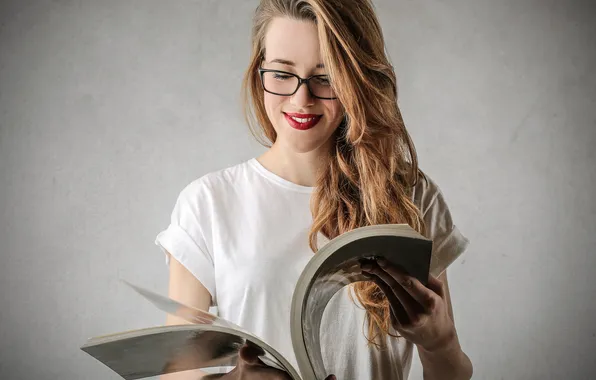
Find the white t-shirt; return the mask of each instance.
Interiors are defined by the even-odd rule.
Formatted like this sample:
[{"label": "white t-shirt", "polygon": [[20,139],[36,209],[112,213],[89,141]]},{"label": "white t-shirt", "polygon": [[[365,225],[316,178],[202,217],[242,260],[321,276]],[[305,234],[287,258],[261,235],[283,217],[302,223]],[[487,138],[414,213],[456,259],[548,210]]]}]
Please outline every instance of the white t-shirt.
[{"label": "white t-shirt", "polygon": [[[220,316],[250,331],[278,350],[298,369],[292,346],[289,325],[292,294],[300,273],[313,255],[308,243],[308,235],[312,220],[309,201],[314,188],[301,186],[290,182],[269,171],[254,158],[240,164],[205,175],[192,182],[181,191],[172,213],[170,225],[156,237],[156,244],[168,252],[191,272],[209,291]],[[410,368],[413,346],[402,338],[388,338],[389,348],[382,351],[368,345],[364,333],[366,329],[364,310],[352,301],[346,288],[331,299],[323,317],[321,340],[325,368],[339,379],[406,379]],[[464,251],[468,243],[452,222],[450,213],[438,188],[429,178],[428,182],[421,180],[414,193],[414,201],[423,213],[429,235],[433,240],[433,260],[452,260]],[[318,241],[320,247],[328,240],[321,236]]]}]

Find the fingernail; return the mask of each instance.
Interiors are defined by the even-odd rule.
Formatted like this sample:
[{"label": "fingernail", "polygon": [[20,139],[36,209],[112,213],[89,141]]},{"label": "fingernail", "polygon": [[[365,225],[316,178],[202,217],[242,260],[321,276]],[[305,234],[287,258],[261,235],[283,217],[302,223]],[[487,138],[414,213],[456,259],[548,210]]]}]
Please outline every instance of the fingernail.
[{"label": "fingernail", "polygon": [[387,265],[387,263],[385,259],[381,259],[377,260],[378,265],[382,267],[388,266]]},{"label": "fingernail", "polygon": [[372,265],[368,264],[363,265],[361,268],[363,271],[370,271],[372,269]]}]

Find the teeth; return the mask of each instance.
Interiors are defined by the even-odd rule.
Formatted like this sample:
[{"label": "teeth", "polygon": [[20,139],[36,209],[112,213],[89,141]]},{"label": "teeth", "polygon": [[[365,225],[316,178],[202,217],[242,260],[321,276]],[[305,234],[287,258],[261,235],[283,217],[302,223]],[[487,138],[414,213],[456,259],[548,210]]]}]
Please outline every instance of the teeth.
[{"label": "teeth", "polygon": [[309,122],[315,119],[316,118],[302,118],[290,117],[294,120],[300,123],[304,123]]}]

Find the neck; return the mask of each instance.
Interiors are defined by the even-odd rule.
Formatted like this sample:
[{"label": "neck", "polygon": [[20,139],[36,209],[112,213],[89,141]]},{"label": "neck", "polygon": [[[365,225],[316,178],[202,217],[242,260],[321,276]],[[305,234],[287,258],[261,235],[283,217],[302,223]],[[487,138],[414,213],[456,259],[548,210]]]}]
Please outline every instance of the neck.
[{"label": "neck", "polygon": [[293,183],[303,186],[312,187],[316,186],[317,177],[318,173],[327,163],[328,152],[325,146],[315,151],[300,153],[293,152],[289,149],[279,146],[279,144],[274,144],[271,148],[258,158],[259,162],[267,169],[273,173]]}]

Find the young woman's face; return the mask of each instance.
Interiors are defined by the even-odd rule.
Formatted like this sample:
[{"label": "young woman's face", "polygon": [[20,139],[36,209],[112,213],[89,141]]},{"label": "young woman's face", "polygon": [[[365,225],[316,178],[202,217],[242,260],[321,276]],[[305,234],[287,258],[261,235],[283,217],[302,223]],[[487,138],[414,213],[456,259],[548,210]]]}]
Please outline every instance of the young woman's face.
[{"label": "young woman's face", "polygon": [[[269,72],[264,74],[265,89],[264,94],[264,102],[267,114],[277,134],[276,144],[282,145],[284,149],[290,149],[298,153],[311,152],[325,147],[343,118],[343,111],[339,100],[320,99],[313,96],[305,84],[301,85],[295,94],[289,96],[277,95],[269,92],[287,94],[295,91],[298,80],[283,73]],[[306,78],[316,75],[323,75],[310,80],[310,87],[317,96],[328,97],[335,97],[327,80],[320,52],[317,29],[315,23],[282,18],[275,18],[270,25],[265,40],[265,56],[261,68],[269,70],[277,70],[295,74],[302,78]]]}]

